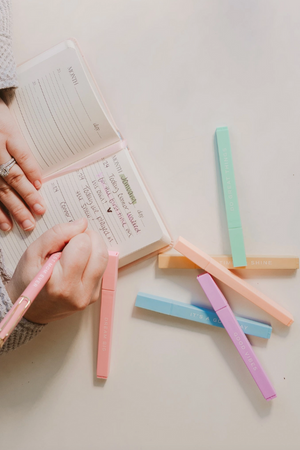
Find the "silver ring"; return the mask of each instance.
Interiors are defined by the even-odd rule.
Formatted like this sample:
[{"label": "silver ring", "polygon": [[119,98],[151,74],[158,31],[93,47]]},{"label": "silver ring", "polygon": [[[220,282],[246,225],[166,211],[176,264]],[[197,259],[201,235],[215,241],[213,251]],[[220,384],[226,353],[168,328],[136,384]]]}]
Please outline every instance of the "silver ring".
[{"label": "silver ring", "polygon": [[16,164],[16,160],[13,158],[12,157],[9,161],[1,165],[0,166],[0,176],[4,178],[8,176],[10,169]]}]

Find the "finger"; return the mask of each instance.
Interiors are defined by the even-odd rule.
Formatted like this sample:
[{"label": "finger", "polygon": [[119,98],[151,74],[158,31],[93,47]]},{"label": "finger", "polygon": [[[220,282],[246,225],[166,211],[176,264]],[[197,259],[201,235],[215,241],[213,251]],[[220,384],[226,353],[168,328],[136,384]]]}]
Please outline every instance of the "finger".
[{"label": "finger", "polygon": [[87,227],[88,223],[86,217],[73,222],[60,224],[56,225],[44,233],[29,246],[27,250],[28,253],[36,258],[41,258],[43,262],[46,257],[55,252],[60,251],[64,248],[67,243],[75,236],[85,231]]},{"label": "finger", "polygon": [[84,285],[95,285],[102,277],[107,265],[108,259],[108,253],[107,248],[101,236],[97,233],[91,230],[86,230],[85,234],[88,234],[91,240],[92,247],[92,251],[89,258],[88,264],[87,264],[82,277],[82,281]]},{"label": "finger", "polygon": [[[5,178],[5,182],[14,188],[20,195],[24,199],[25,203],[29,206],[33,213],[38,214],[44,214],[46,210],[45,204],[40,194],[38,194],[35,188],[32,184],[28,179],[23,171],[19,165],[15,163],[9,171],[9,174]],[[0,164],[4,164],[11,160],[11,156],[6,149],[2,149],[0,153],[1,155]]]},{"label": "finger", "polygon": [[35,225],[35,220],[31,213],[22,201],[11,187],[0,177],[0,201],[9,211],[20,227],[27,231],[33,229]]},{"label": "finger", "polygon": [[30,182],[38,189],[41,187],[42,183],[41,175],[41,171],[39,166],[37,162],[33,156],[29,147],[18,128],[15,126],[9,136],[6,142],[6,147],[9,154],[14,157],[18,164],[21,168]]},{"label": "finger", "polygon": [[102,277],[101,277],[98,282],[95,288],[90,300],[90,304],[92,304],[96,302],[100,298],[100,294],[102,281]]},{"label": "finger", "polygon": [[2,205],[0,205],[0,228],[1,230],[7,232],[8,230],[9,232],[12,227],[12,223],[9,216],[3,209],[4,209]]},{"label": "finger", "polygon": [[[41,195],[37,192],[35,188],[26,177],[24,173],[19,166],[15,164],[10,170],[8,175],[5,178],[5,182],[13,188],[20,195],[31,210],[34,214],[43,215],[46,211],[45,203]],[[7,206],[8,210],[10,210],[9,204]]]},{"label": "finger", "polygon": [[[28,206],[32,212],[38,215],[44,214],[46,210],[45,203],[41,196],[35,188],[27,178],[21,168],[16,164],[10,169],[10,170],[8,175],[4,178],[5,182],[13,188],[21,197]],[[10,211],[9,205],[7,205],[7,206]],[[1,161],[2,159],[2,153],[1,155]]]},{"label": "finger", "polygon": [[64,279],[71,280],[72,283],[81,284],[82,276],[85,268],[89,260],[90,255],[92,250],[91,240],[87,234],[82,233],[72,238],[63,250],[62,255],[60,262],[63,272]]},{"label": "finger", "polygon": [[60,297],[66,306],[73,311],[83,310],[87,306],[89,305],[91,296],[95,285],[83,285],[82,280],[82,276],[92,250],[91,241],[88,235],[84,233],[82,233],[72,238],[63,250],[61,258],[58,265],[54,268],[53,278],[49,281],[53,282],[52,288],[54,293]]}]

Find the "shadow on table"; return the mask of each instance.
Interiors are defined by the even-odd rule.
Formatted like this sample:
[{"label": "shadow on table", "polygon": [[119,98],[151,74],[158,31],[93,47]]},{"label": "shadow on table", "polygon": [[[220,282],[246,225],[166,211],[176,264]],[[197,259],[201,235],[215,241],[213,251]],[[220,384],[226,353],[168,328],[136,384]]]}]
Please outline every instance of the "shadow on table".
[{"label": "shadow on table", "polygon": [[[220,328],[189,322],[183,319],[164,315],[134,307],[132,317],[140,320],[144,320],[160,324],[161,326],[177,328],[187,330],[192,333],[203,335],[210,336],[219,352],[220,358],[229,368],[241,388],[248,398],[250,403],[260,418],[270,415],[272,408],[272,401],[267,402],[263,397],[243,362],[239,356],[230,339],[224,339],[224,330]],[[223,384],[222,375],[220,372],[220,383]],[[200,351],[198,357],[201,358]],[[226,391],[226,386],[223,387]]]},{"label": "shadow on table", "polygon": [[75,337],[78,332],[82,318],[81,314],[74,314],[74,315],[61,321],[55,322],[47,325],[40,335],[27,344],[19,348],[0,357],[0,416],[11,408],[17,407],[22,404],[26,403],[29,407],[34,404],[43,393],[55,380],[56,376],[62,369],[70,353]]}]

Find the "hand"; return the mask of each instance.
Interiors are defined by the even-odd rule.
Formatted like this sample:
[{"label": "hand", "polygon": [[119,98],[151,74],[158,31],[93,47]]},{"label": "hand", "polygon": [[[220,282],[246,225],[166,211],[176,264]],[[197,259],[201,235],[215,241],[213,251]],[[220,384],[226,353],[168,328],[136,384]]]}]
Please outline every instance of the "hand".
[{"label": "hand", "polygon": [[12,222],[5,209],[8,210],[23,230],[32,230],[35,225],[35,220],[32,213],[39,215],[44,214],[46,209],[44,201],[41,196],[37,191],[41,186],[41,175],[39,167],[32,154],[26,142],[18,128],[10,111],[4,102],[0,98],[0,165],[8,162],[13,156],[17,163],[11,169],[8,176],[4,178],[0,177],[0,229],[3,231],[9,231],[12,227]]},{"label": "hand", "polygon": [[105,270],[108,259],[108,253],[102,237],[97,233],[87,229],[87,219],[80,219],[79,221],[54,226],[29,246],[20,260],[11,280],[6,286],[8,294],[14,303],[44,264],[50,254],[63,250],[61,258],[55,265],[52,275],[25,315],[26,319],[36,323],[43,324],[61,319],[77,311],[85,309],[89,304],[93,303],[99,298],[101,285],[101,278]]}]

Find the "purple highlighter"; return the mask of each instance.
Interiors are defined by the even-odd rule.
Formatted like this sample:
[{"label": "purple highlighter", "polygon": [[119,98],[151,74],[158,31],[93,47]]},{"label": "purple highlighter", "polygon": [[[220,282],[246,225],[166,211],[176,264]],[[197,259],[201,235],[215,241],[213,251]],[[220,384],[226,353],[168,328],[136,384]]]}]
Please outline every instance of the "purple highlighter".
[{"label": "purple highlighter", "polygon": [[258,360],[248,340],[237,321],[227,301],[209,273],[206,273],[197,277],[198,280],[213,308],[217,314],[247,367],[262,394],[266,400],[270,400],[276,398],[276,394],[274,389],[266,374]]}]

